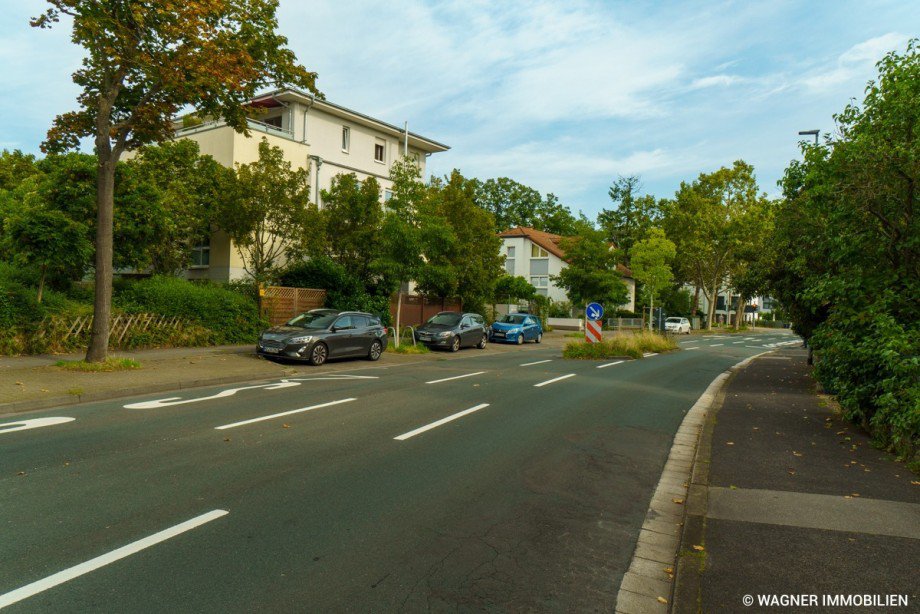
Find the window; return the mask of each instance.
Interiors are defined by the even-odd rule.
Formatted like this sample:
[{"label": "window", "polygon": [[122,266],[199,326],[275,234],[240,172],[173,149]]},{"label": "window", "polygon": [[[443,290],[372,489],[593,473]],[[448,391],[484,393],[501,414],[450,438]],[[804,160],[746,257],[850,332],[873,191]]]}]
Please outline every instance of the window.
[{"label": "window", "polygon": [[472,326],[472,321],[470,317],[468,316],[464,316],[461,321],[461,327],[468,327]]},{"label": "window", "polygon": [[548,258],[548,252],[544,249],[535,244],[531,244],[531,258]]},{"label": "window", "polygon": [[515,258],[515,247],[513,246],[508,246],[507,249],[507,257],[510,258]]},{"label": "window", "polygon": [[384,197],[383,199],[385,203],[391,200],[392,199],[394,194],[392,190],[388,189],[384,189]]},{"label": "window", "polygon": [[355,328],[365,328],[369,326],[368,322],[368,318],[365,316],[351,316],[352,324]]},{"label": "window", "polygon": [[511,258],[506,258],[505,263],[505,267],[507,275],[514,275],[515,265],[515,259]]},{"label": "window", "polygon": [[338,329],[350,329],[354,327],[351,316],[342,316],[335,322],[334,326]]},{"label": "window", "polygon": [[548,276],[530,276],[530,283],[536,288],[548,288]]},{"label": "window", "polygon": [[374,161],[381,163],[385,163],[385,142],[379,139],[378,138],[374,146]]},{"label": "window", "polygon": [[346,126],[342,126],[342,151],[348,154],[350,146],[350,128]]},{"label": "window", "polygon": [[191,268],[202,268],[209,267],[210,241],[210,235],[201,239],[192,246],[191,263]]},{"label": "window", "polygon": [[282,127],[282,118],[279,114],[279,116],[268,118],[263,119],[262,122],[271,126],[281,129]]}]

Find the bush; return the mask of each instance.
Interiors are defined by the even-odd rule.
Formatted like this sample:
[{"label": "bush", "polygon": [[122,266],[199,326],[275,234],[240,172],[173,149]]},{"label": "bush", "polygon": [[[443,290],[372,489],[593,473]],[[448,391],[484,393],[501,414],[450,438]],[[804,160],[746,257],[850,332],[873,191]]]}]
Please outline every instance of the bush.
[{"label": "bush", "polygon": [[254,343],[259,333],[267,324],[259,317],[257,304],[248,297],[225,287],[211,283],[199,283],[171,277],[153,277],[132,283],[121,289],[113,299],[115,305],[126,313],[147,313],[185,318],[208,330],[208,344]]},{"label": "bush", "polygon": [[548,310],[548,317],[559,318],[571,318],[572,306],[571,302],[565,300],[561,301],[552,301],[551,299]]},{"label": "bush", "polygon": [[604,359],[627,356],[633,358],[642,358],[645,352],[662,352],[677,349],[677,344],[673,339],[654,333],[646,331],[638,333],[618,333],[606,338],[599,343],[571,342],[567,343],[563,352],[564,358],[575,359]]}]

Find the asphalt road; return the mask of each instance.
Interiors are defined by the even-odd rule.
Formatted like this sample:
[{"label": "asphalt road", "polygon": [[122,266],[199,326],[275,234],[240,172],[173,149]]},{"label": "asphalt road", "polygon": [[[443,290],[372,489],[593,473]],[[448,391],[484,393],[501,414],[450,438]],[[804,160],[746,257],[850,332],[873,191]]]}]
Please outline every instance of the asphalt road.
[{"label": "asphalt road", "polygon": [[[721,371],[773,344],[796,342],[786,330],[769,334],[681,339],[682,351],[614,364],[562,360],[559,349],[540,345],[508,346],[492,354],[469,349],[441,360],[391,366],[361,362],[332,376],[321,368],[277,386],[205,389],[128,399],[0,418],[0,604],[12,612],[147,612],[500,610],[612,611],[620,579],[629,564],[646,509],[684,413]],[[4,424],[54,417],[74,420],[20,431]]]}]

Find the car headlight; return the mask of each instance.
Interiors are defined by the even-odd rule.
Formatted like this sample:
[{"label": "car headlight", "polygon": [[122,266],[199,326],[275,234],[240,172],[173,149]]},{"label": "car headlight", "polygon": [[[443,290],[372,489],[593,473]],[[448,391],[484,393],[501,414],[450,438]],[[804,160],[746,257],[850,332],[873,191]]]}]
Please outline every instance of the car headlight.
[{"label": "car headlight", "polygon": [[301,337],[296,337],[289,340],[288,343],[293,344],[305,344],[310,342],[315,338],[312,336],[299,336]]},{"label": "car headlight", "polygon": [[453,332],[449,331],[445,331],[438,334],[438,337],[441,338],[446,338],[451,336]]}]

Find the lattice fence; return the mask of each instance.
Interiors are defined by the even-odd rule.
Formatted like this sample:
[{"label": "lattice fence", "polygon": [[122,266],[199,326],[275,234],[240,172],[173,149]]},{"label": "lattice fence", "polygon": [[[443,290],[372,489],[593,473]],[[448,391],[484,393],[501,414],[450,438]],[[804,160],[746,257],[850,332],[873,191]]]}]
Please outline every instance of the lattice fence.
[{"label": "lattice fence", "polygon": [[285,323],[296,315],[312,309],[320,308],[325,305],[326,295],[326,290],[291,287],[270,286],[265,288],[265,292],[262,298],[262,306],[263,314],[273,326]]},{"label": "lattice fence", "polygon": [[[208,342],[210,331],[184,318],[176,316],[164,316],[152,314],[123,314],[112,317],[109,343],[110,349],[183,345],[194,345]],[[71,317],[52,316],[46,318],[35,327],[21,334],[19,340],[21,351],[32,353],[49,351],[54,352],[68,351],[86,346],[91,336],[93,315]]]}]

